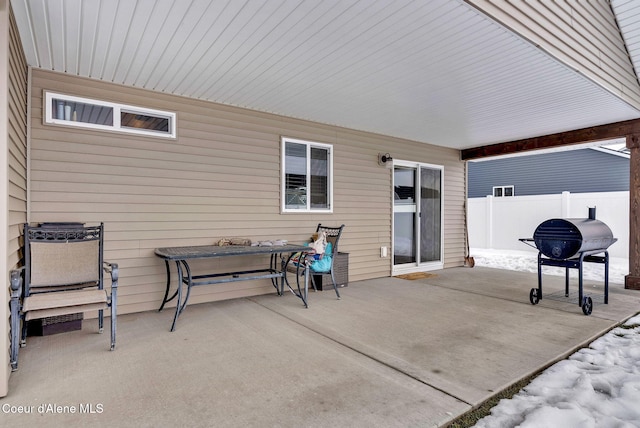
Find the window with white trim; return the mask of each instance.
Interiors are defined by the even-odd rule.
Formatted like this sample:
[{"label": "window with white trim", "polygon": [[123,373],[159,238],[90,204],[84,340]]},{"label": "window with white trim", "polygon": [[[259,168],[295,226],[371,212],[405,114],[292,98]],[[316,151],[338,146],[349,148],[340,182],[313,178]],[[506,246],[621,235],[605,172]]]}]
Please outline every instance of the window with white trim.
[{"label": "window with white trim", "polygon": [[281,141],[282,147],[282,183],[281,188],[283,212],[331,212],[333,204],[333,151],[331,145],[283,137]]},{"label": "window with white trim", "polygon": [[510,197],[514,196],[514,187],[515,186],[512,185],[508,186],[494,186],[493,189],[493,196],[496,197]]},{"label": "window with white trim", "polygon": [[175,112],[170,112],[134,106],[61,94],[45,91],[44,119],[45,123],[91,129],[123,132],[157,137],[176,138],[176,116]]}]

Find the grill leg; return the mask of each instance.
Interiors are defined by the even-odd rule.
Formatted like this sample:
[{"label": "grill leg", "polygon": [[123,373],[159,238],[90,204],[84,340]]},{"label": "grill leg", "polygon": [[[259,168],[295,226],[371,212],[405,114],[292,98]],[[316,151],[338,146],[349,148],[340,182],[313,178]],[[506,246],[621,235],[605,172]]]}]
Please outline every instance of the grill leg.
[{"label": "grill leg", "polygon": [[542,254],[543,253],[539,252],[538,257],[538,298],[542,300],[542,265],[541,258]]},{"label": "grill leg", "polygon": [[565,297],[568,297],[569,295],[569,267],[566,267],[565,270],[566,270],[565,275]]},{"label": "grill leg", "polygon": [[579,271],[579,294],[578,305],[582,307],[583,301],[583,262],[584,254],[581,254],[580,256],[578,269]]},{"label": "grill leg", "polygon": [[605,260],[604,285],[605,289],[604,292],[604,304],[608,304],[609,279],[609,255],[608,251],[605,251]]}]

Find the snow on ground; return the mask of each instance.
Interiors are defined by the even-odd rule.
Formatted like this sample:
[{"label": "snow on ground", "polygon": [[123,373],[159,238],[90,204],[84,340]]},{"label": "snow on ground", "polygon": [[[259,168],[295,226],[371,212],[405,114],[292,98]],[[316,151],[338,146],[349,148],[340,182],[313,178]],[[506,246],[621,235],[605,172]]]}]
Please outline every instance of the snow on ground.
[{"label": "snow on ground", "polygon": [[[568,358],[550,367],[512,398],[501,400],[491,411],[490,415],[480,420],[474,427],[480,428],[533,427],[627,428],[640,427],[640,314],[628,320],[622,327],[617,327]],[[477,266],[484,266],[532,272],[537,272],[537,254],[532,252],[481,250],[476,249],[471,251]],[[623,283],[628,270],[628,261],[619,259],[610,260],[610,282]],[[584,267],[585,279],[602,280],[602,265],[586,263]],[[552,267],[544,267],[544,274],[552,274]],[[557,274],[564,275],[564,269],[559,268]],[[593,265],[600,269],[591,269],[586,266]]]},{"label": "snow on ground", "polygon": [[640,316],[636,316],[625,323],[626,328],[618,327],[591,343],[589,348],[584,348],[568,358],[553,365],[510,399],[503,399],[491,411],[490,415],[480,420],[474,427],[480,428],[533,427],[593,428],[610,427],[623,428],[640,426]]},{"label": "snow on ground", "polygon": [[[478,249],[472,248],[469,253],[474,259],[476,265],[502,269],[530,272],[537,273],[537,252],[528,251],[506,250]],[[610,257],[609,268],[609,282],[612,283],[624,284],[624,277],[629,273],[628,266],[628,259],[624,258],[616,258]],[[585,280],[593,280],[602,281],[604,274],[604,265],[597,263],[583,263],[583,274]],[[549,266],[543,266],[543,274],[550,275],[565,276],[565,268]],[[570,278],[577,278],[578,273],[576,269],[570,269]]]}]

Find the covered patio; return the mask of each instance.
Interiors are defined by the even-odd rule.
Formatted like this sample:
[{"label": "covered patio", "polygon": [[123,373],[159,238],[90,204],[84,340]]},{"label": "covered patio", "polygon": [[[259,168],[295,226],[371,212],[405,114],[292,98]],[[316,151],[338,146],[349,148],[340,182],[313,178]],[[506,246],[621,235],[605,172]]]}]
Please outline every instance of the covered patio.
[{"label": "covered patio", "polygon": [[[584,317],[576,304],[544,300],[535,308],[527,302],[533,275],[465,268],[466,160],[624,138],[631,152],[630,259],[626,288],[640,288],[640,101],[635,48],[638,5],[620,0],[546,5],[478,0],[285,2],[161,1],[60,1],[0,0],[0,146],[5,147],[0,165],[5,186],[0,210],[4,247],[0,272],[8,286],[9,272],[23,263],[20,235],[24,222],[106,222],[105,258],[121,265],[117,352],[109,353],[88,318],[81,332],[31,339],[20,355],[20,370],[11,374],[7,352],[0,358],[0,395],[10,411],[2,417],[18,426],[55,426],[71,420],[86,424],[132,426],[188,422],[195,425],[439,425],[470,409],[500,389],[562,357],[636,312],[640,295],[621,286],[612,287],[609,306],[596,305],[593,316]],[[157,247],[206,244],[227,236],[304,242],[317,223],[348,224],[341,250],[350,253],[350,284],[339,303],[328,292],[311,296],[311,308],[305,311],[294,296],[275,297],[269,284],[204,288],[181,318],[176,333],[169,333],[171,311],[156,313],[164,288],[165,270],[153,251]],[[436,276],[411,282],[395,278],[394,162],[436,166],[443,175],[438,254]],[[285,137],[322,147],[333,156],[325,210],[288,211],[284,201]],[[128,108],[170,113],[176,128],[168,135],[144,135],[78,124],[74,115],[52,118],[54,97],[103,103]],[[0,348],[9,349],[8,293],[0,293]],[[37,414],[40,405],[63,405],[62,412]],[[34,408],[35,414],[12,413],[17,410]],[[412,271],[428,270],[417,262]],[[393,162],[379,162],[387,153]]]},{"label": "covered patio", "polygon": [[[175,332],[170,333],[171,311],[130,314],[119,317],[118,350],[109,353],[106,338],[95,333],[95,320],[84,320],[83,330],[55,336],[31,338],[21,354],[21,369],[10,377],[10,395],[3,399],[3,421],[15,427],[78,425],[135,427],[172,425],[230,427],[245,426],[322,427],[331,426],[372,427],[442,426],[476,406],[499,391],[565,357],[639,311],[640,295],[617,284],[611,284],[609,305],[596,303],[592,316],[584,316],[576,302],[544,299],[536,306],[529,304],[528,291],[536,282],[536,274],[478,267],[445,269],[421,280],[385,278],[354,282],[341,290],[342,300],[337,301],[332,290],[311,294],[308,310],[293,296],[264,295],[188,306]],[[563,277],[544,277],[547,292],[563,290]],[[594,296],[602,293],[602,284],[587,282],[584,287]],[[18,414],[20,407],[33,413]]]}]

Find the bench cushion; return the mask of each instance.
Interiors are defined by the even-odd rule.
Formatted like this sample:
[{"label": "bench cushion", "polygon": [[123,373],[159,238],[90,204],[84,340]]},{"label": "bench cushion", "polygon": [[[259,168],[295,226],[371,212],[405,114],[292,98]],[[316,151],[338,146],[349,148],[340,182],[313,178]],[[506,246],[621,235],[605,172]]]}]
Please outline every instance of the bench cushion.
[{"label": "bench cushion", "polygon": [[100,309],[107,307],[108,298],[105,290],[91,289],[93,290],[85,290],[47,293],[32,295],[24,299],[23,311],[26,313],[25,320],[41,318],[48,316],[54,316]]}]

